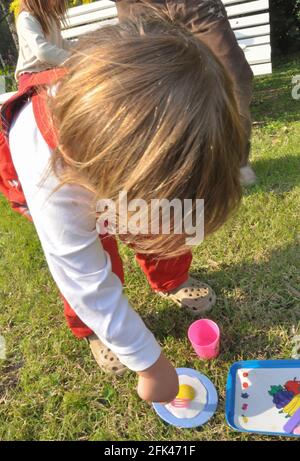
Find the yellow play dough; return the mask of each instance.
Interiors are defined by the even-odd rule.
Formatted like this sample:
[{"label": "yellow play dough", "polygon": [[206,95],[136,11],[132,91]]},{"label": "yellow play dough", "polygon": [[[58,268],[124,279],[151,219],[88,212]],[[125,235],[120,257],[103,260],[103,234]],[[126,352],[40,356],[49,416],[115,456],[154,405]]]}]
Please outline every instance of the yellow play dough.
[{"label": "yellow play dough", "polygon": [[[179,379],[179,393],[177,397],[179,405],[177,406],[172,403],[167,404],[165,408],[170,414],[179,419],[188,419],[196,417],[203,411],[207,403],[207,391],[205,387],[198,378],[180,374],[178,377]],[[180,402],[181,398],[183,400],[187,399],[190,405],[184,406],[180,406]]]},{"label": "yellow play dough", "polygon": [[184,384],[180,384],[179,388],[179,392],[176,398],[186,399],[193,400],[195,397],[195,390],[190,385]]}]

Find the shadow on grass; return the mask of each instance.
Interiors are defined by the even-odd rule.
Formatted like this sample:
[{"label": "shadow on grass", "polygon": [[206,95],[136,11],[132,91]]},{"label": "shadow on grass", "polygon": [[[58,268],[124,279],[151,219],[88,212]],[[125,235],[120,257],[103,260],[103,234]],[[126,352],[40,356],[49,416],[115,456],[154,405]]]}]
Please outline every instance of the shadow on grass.
[{"label": "shadow on grass", "polygon": [[[264,358],[269,359],[275,356],[289,354],[282,350],[282,339],[285,335],[276,334],[282,327],[291,331],[292,327],[299,326],[300,318],[300,294],[296,288],[298,270],[296,266],[299,262],[299,245],[295,244],[282,249],[273,251],[268,260],[261,263],[243,263],[236,265],[225,266],[217,271],[205,273],[201,271],[192,271],[193,276],[201,280],[208,280],[217,292],[217,303],[211,312],[205,315],[219,324],[222,332],[222,360],[229,360],[244,358]],[[142,316],[159,341],[164,342],[167,336],[177,339],[186,339],[187,329],[194,319],[184,309],[175,307],[171,304],[163,308],[157,314],[149,313]]]},{"label": "shadow on grass", "polygon": [[300,185],[300,150],[298,155],[287,155],[283,157],[273,159],[267,158],[261,158],[252,162],[253,169],[254,169],[257,176],[257,182],[254,186],[250,187],[245,190],[245,195],[250,195],[259,191],[267,192],[271,192],[279,194],[293,190],[296,186]]},{"label": "shadow on grass", "polygon": [[300,74],[300,57],[298,53],[292,60],[290,57],[288,63],[281,61],[278,65],[274,65],[273,74],[254,79],[254,95],[252,105],[252,110],[253,120],[258,122],[265,121],[270,122],[274,121],[286,123],[299,120],[300,110],[300,100],[296,100],[292,98],[292,91],[293,87],[292,78]]}]

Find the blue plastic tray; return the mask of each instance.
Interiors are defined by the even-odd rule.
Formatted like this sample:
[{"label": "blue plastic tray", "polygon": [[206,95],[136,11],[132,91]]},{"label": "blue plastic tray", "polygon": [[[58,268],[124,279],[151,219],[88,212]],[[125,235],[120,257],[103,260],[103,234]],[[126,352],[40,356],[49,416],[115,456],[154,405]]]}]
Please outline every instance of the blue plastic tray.
[{"label": "blue plastic tray", "polygon": [[[300,408],[300,360],[268,360],[266,361],[241,361],[232,365],[229,372],[226,389],[226,420],[231,427],[239,431],[281,436],[295,436],[299,438],[299,434],[292,433],[290,429],[299,418]],[[300,421],[298,432],[300,428]]]}]

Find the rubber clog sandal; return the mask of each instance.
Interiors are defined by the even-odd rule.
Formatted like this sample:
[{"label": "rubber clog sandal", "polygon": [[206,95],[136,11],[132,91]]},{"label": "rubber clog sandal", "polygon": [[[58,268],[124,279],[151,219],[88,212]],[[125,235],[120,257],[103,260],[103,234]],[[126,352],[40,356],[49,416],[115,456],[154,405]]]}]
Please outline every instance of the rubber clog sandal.
[{"label": "rubber clog sandal", "polygon": [[169,292],[156,292],[162,297],[170,299],[180,306],[188,310],[192,315],[196,316],[200,316],[210,311],[214,305],[216,301],[216,296],[214,292],[210,286],[191,277],[189,279],[177,288]]},{"label": "rubber clog sandal", "polygon": [[102,371],[109,374],[113,374],[118,376],[122,376],[129,369],[124,366],[113,352],[101,342],[99,338],[94,334],[87,338],[90,348],[95,359],[98,365]]}]

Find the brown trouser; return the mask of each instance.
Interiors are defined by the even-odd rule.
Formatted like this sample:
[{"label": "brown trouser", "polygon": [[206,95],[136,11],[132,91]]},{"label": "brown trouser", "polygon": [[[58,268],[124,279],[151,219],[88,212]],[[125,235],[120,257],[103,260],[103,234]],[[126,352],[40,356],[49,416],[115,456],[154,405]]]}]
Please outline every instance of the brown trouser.
[{"label": "brown trouser", "polygon": [[[224,65],[231,77],[233,81],[247,139],[249,140],[242,164],[242,166],[246,165],[248,161],[250,151],[251,125],[250,105],[252,96],[252,88],[253,74],[243,52],[238,43],[229,23],[226,11],[221,0],[148,0],[151,4],[161,8],[166,8],[170,16],[184,25],[203,42],[208,46]],[[133,13],[142,10],[143,6],[139,0],[117,0],[117,5],[120,22]]]}]

